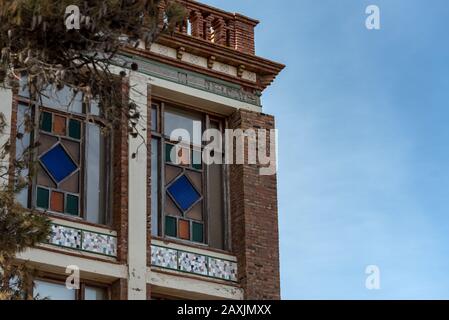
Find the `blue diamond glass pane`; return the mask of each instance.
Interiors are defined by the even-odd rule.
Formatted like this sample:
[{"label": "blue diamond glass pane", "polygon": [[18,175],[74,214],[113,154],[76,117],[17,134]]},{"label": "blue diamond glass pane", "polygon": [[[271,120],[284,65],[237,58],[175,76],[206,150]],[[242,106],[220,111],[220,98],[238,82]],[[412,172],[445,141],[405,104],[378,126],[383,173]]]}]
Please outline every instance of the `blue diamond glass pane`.
[{"label": "blue diamond glass pane", "polygon": [[194,188],[186,176],[183,175],[172,184],[168,189],[168,191],[173,198],[182,210],[185,211],[189,209],[192,205],[200,199],[200,195]]},{"label": "blue diamond glass pane", "polygon": [[58,145],[49,151],[41,157],[41,161],[44,166],[47,170],[50,173],[57,183],[61,182],[63,180],[73,173],[77,168],[75,164],[71,159],[67,153],[59,143]]}]

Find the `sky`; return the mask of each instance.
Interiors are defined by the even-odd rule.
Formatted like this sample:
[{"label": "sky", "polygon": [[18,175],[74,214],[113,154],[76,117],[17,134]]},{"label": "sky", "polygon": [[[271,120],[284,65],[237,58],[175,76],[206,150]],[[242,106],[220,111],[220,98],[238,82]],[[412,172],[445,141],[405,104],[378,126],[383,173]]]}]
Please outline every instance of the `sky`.
[{"label": "sky", "polygon": [[[270,88],[263,93],[264,112],[275,115],[279,136],[279,210],[282,299],[449,299],[449,2],[444,0],[203,0],[201,2],[261,20],[256,30],[256,45],[257,55],[286,64],[286,68]],[[380,9],[381,30],[368,30],[365,26],[367,5],[377,5]],[[380,290],[368,290],[365,285],[368,275],[364,272],[369,265],[378,266],[380,273]]]}]

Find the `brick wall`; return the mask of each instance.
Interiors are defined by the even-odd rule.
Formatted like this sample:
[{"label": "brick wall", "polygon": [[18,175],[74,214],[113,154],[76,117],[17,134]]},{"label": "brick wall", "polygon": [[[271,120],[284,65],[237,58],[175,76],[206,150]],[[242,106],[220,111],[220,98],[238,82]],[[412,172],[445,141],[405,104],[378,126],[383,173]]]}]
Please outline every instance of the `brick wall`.
[{"label": "brick wall", "polygon": [[[263,300],[268,299],[280,299],[279,251],[278,234],[277,189],[277,180],[276,175],[262,177],[259,173],[259,165],[230,165],[232,248],[238,259],[239,275],[239,280],[245,291],[245,299]],[[274,129],[274,117],[254,112],[238,110],[234,113],[229,121],[230,127],[235,129],[239,128],[244,130],[252,128],[257,129]]]},{"label": "brick wall", "polygon": [[[191,27],[191,35],[196,38],[200,38],[204,40],[211,41],[217,44],[233,48],[238,51],[250,54],[255,54],[255,46],[254,29],[259,22],[256,20],[241,15],[223,11],[201,3],[197,1],[189,0],[179,0],[186,8],[188,12],[187,20],[189,20]],[[187,34],[187,27],[188,21],[179,25],[177,31],[181,33]]]},{"label": "brick wall", "polygon": [[251,22],[246,18],[240,15],[236,14],[235,19],[235,49],[241,52],[255,55],[255,34],[254,29],[257,24]]},{"label": "brick wall", "polygon": [[[124,114],[120,122],[114,127],[114,137],[113,146],[114,150],[113,155],[113,218],[114,228],[117,232],[117,258],[119,262],[126,263],[128,258],[128,174],[128,122]],[[122,86],[123,100],[123,105],[127,105],[129,93],[129,82],[124,82]]]}]

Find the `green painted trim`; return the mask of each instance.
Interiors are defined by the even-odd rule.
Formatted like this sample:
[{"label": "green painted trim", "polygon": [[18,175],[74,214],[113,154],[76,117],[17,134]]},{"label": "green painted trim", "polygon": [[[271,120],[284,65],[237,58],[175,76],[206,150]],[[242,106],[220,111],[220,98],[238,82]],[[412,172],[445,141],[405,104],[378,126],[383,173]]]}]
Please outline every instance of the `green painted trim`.
[{"label": "green painted trim", "polygon": [[[148,59],[128,54],[121,53],[118,57],[120,60],[120,56],[125,57],[132,60],[136,60],[166,69],[201,78],[214,83],[228,87],[232,89],[241,90],[242,88],[241,86],[202,74],[193,72],[183,69],[164,64]],[[177,84],[183,85],[192,88],[233,100],[249,104],[257,107],[262,108],[261,101],[259,103],[253,103],[239,99],[236,99],[227,95],[216,92],[211,91],[199,86],[195,86],[188,83],[181,83],[178,81],[174,81],[172,78],[161,75],[154,72],[141,69],[139,69],[139,72],[151,76]],[[112,64],[119,67],[123,67],[123,65],[116,63]],[[127,69],[131,69],[128,66]]]}]

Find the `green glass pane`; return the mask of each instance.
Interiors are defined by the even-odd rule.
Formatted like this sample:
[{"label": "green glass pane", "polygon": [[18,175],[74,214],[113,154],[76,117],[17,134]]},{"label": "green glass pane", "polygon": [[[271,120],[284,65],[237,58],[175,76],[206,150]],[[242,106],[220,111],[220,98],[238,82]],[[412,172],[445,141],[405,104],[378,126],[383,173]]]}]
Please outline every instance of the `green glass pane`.
[{"label": "green glass pane", "polygon": [[71,215],[78,216],[79,214],[79,200],[78,196],[70,195],[68,193],[66,200],[66,213]]},{"label": "green glass pane", "polygon": [[80,139],[81,137],[81,125],[80,121],[70,119],[69,124],[69,136],[72,138],[76,139]]},{"label": "green glass pane", "polygon": [[203,224],[201,224],[193,222],[192,225],[192,241],[202,243],[204,242],[203,229]]},{"label": "green glass pane", "polygon": [[171,161],[171,152],[174,147],[174,145],[168,144],[166,144],[165,147],[165,161],[168,163],[173,163],[173,161]]},{"label": "green glass pane", "polygon": [[36,206],[43,209],[48,209],[49,207],[49,190],[47,189],[42,188],[38,187],[37,189],[36,202]]},{"label": "green glass pane", "polygon": [[201,152],[195,151],[193,151],[192,154],[192,168],[199,170],[203,169],[202,168],[202,156]]},{"label": "green glass pane", "polygon": [[166,236],[175,237],[177,236],[177,228],[176,224],[177,224],[176,218],[166,216],[165,225],[165,234]]},{"label": "green glass pane", "polygon": [[41,115],[40,124],[40,129],[47,132],[52,132],[52,114],[47,112],[43,112]]}]

